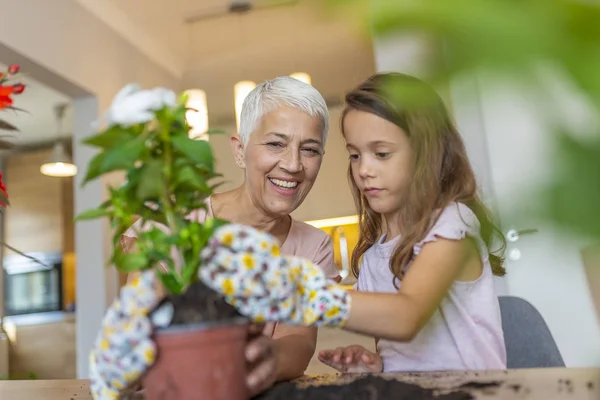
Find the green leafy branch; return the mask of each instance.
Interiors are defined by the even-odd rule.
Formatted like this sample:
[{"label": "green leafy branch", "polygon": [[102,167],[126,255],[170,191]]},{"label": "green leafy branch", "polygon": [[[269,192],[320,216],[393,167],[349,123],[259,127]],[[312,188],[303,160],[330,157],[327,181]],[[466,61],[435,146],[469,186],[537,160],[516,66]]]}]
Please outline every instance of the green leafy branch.
[{"label": "green leafy branch", "polygon": [[[120,270],[127,273],[154,268],[168,292],[175,294],[183,292],[197,277],[197,272],[200,267],[200,253],[207,243],[215,228],[226,222],[218,219],[207,219],[203,224],[188,218],[192,211],[205,208],[205,201],[219,183],[212,182],[222,176],[214,172],[214,159],[210,144],[206,141],[192,139],[188,137],[189,128],[184,117],[187,110],[184,97],[175,108],[166,107],[155,112],[155,118],[147,123],[130,126],[114,125],[83,141],[87,145],[99,148],[99,153],[90,161],[83,185],[113,171],[125,171],[127,180],[120,187],[109,187],[109,198],[97,208],[86,211],[77,216],[77,221],[108,217],[113,232],[112,242],[114,251],[110,260]],[[143,224],[150,223],[151,227],[138,232],[135,249],[127,252],[120,246],[120,239],[123,233],[132,226],[136,218],[141,218]],[[180,267],[176,267],[175,259],[182,261]]]}]

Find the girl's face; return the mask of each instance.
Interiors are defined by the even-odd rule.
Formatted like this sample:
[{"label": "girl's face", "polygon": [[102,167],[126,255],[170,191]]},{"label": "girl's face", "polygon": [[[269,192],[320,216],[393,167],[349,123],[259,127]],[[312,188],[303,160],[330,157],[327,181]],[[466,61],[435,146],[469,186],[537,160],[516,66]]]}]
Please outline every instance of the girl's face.
[{"label": "girl's face", "polygon": [[343,122],[343,129],[350,160],[350,165],[353,178],[360,191],[366,198],[371,208],[376,212],[382,214],[387,221],[394,219],[400,209],[402,196],[413,174],[413,152],[407,135],[400,127],[378,116],[367,112],[356,110],[350,110],[345,116]]}]

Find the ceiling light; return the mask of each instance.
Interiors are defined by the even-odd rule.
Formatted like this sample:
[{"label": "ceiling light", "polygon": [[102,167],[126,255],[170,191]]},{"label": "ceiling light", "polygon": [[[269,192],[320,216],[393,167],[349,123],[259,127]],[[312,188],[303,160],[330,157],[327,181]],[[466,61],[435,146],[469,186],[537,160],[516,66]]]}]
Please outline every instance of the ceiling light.
[{"label": "ceiling light", "polygon": [[240,81],[234,85],[234,97],[235,105],[236,123],[237,129],[239,132],[240,120],[240,116],[244,100],[252,90],[256,87],[256,83],[251,81]]},{"label": "ceiling light", "polygon": [[189,133],[189,137],[193,139],[208,140],[208,135],[207,133],[209,126],[207,103],[207,99],[205,91],[197,89],[186,90],[187,100],[186,106],[191,109],[186,110],[186,120],[190,128]]},{"label": "ceiling light", "polygon": [[311,78],[309,74],[302,72],[298,72],[290,75],[291,77],[301,81],[310,85],[311,83]]},{"label": "ceiling light", "polygon": [[[55,177],[70,177],[77,174],[77,168],[73,163],[70,157],[65,150],[64,143],[60,138],[55,144],[52,154],[48,161],[40,167],[40,172],[45,175]],[[62,136],[62,124],[66,108],[69,103],[63,103],[56,105],[54,109],[57,121],[58,129],[58,134]]]},{"label": "ceiling light", "polygon": [[65,150],[64,145],[60,140],[55,144],[53,152],[47,163],[41,165],[40,172],[45,175],[55,177],[70,177],[77,174],[77,167],[72,162]]}]

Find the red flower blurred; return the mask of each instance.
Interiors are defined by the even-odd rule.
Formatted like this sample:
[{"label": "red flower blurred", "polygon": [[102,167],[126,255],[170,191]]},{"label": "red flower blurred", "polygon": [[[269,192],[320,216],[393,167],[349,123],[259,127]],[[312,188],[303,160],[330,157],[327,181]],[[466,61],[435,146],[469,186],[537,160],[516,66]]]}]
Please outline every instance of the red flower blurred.
[{"label": "red flower blurred", "polygon": [[13,93],[16,94],[22,94],[25,89],[25,85],[20,83],[18,83],[13,85]]},{"label": "red flower blurred", "polygon": [[1,191],[0,200],[0,206],[5,207],[8,205],[6,203],[1,200],[5,199],[8,200],[8,195],[6,187],[3,181],[2,173],[0,173],[0,193]]},{"label": "red flower blurred", "polygon": [[[14,107],[13,106],[13,102],[12,95],[18,95],[24,92],[27,87],[23,84],[18,82],[16,83],[8,83],[7,81],[14,78],[20,70],[20,66],[17,64],[13,64],[8,67],[7,72],[0,73],[0,111],[7,109],[11,109],[17,111],[23,111]],[[18,129],[6,121],[0,119],[0,130],[18,131]]]},{"label": "red flower blurred", "polygon": [[13,102],[11,98],[7,96],[0,96],[0,110],[4,109],[4,108],[12,106]]},{"label": "red flower blurred", "polygon": [[0,96],[9,96],[14,92],[14,88],[11,84],[11,86],[1,86],[0,84]]},{"label": "red flower blurred", "polygon": [[12,86],[0,86],[0,110],[4,109],[4,108],[12,106],[13,102],[12,98],[10,96],[14,91],[14,87]]}]

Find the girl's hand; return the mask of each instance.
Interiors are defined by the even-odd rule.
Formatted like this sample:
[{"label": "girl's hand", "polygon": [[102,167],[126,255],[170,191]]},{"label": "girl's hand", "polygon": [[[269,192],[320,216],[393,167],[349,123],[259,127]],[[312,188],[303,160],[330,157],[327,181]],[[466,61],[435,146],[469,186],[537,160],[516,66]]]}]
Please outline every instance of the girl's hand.
[{"label": "girl's hand", "polygon": [[352,345],[345,347],[339,347],[334,350],[326,350],[319,352],[318,357],[320,361],[342,373],[378,373],[383,371],[383,363],[381,358],[378,354],[374,353],[359,345]]}]

